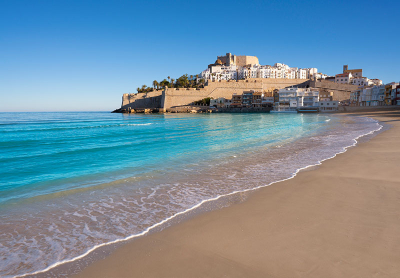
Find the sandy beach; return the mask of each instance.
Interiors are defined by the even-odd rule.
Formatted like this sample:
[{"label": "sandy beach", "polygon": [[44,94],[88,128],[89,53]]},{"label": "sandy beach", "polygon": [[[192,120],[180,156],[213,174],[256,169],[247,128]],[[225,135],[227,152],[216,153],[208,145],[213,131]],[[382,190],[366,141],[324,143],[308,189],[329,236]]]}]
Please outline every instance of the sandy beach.
[{"label": "sandy beach", "polygon": [[74,277],[400,277],[400,174],[400,110],[363,113],[391,126],[367,142],[362,142],[340,155],[324,162],[314,170],[300,172],[295,178],[258,190],[245,201],[226,208],[205,213],[156,233],[151,234],[125,244],[105,259],[96,262]]}]

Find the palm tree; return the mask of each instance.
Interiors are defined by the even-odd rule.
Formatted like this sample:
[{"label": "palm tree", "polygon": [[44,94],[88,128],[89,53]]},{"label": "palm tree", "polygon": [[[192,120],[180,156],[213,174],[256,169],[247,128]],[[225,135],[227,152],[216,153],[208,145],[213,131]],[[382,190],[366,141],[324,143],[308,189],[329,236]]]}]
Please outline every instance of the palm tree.
[{"label": "palm tree", "polygon": [[193,75],[190,75],[189,86],[190,87],[192,87],[193,81]]},{"label": "palm tree", "polygon": [[155,79],[152,84],[153,84],[153,88],[155,89],[158,84],[158,83]]},{"label": "palm tree", "polygon": [[202,78],[198,81],[202,84],[204,84],[205,83],[205,79]]},{"label": "palm tree", "polygon": [[175,79],[172,78],[171,81],[171,87],[174,87],[174,83]]},{"label": "palm tree", "polygon": [[136,89],[138,93],[139,93],[141,89],[139,87]]},{"label": "palm tree", "polygon": [[170,76],[167,77],[168,81],[170,80]]}]

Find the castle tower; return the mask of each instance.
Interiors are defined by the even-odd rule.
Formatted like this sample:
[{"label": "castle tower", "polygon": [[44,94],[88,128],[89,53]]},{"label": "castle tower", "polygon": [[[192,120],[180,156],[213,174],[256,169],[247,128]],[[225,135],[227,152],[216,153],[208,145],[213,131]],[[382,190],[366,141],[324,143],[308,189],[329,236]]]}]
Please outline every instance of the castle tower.
[{"label": "castle tower", "polygon": [[348,65],[344,65],[343,68],[343,73],[346,73],[344,72],[348,70]]},{"label": "castle tower", "polygon": [[226,65],[228,66],[235,65],[235,55],[233,55],[230,53],[226,53]]}]

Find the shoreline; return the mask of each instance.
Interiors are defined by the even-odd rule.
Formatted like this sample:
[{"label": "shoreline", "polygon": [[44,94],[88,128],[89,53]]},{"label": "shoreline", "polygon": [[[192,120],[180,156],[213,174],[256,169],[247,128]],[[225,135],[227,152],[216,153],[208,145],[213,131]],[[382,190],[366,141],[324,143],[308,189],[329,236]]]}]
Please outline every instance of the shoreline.
[{"label": "shoreline", "polygon": [[[313,129],[307,129],[309,134],[304,136],[298,136],[294,133],[289,137],[285,137],[287,140],[280,140],[280,144],[261,144],[266,150],[260,151],[257,146],[257,152],[249,151],[248,155],[241,155],[235,152],[228,156],[228,161],[221,163],[217,161],[211,165],[218,166],[209,168],[210,164],[203,169],[198,163],[194,163],[191,167],[183,167],[190,171],[194,167],[203,171],[196,171],[188,176],[175,179],[173,175],[162,176],[161,180],[156,181],[156,185],[164,180],[168,180],[171,184],[177,182],[178,184],[184,182],[189,181],[187,188],[195,189],[191,194],[185,194],[183,195],[194,199],[180,210],[175,210],[172,212],[176,213],[194,206],[204,200],[229,193],[235,190],[250,189],[260,186],[264,186],[274,181],[282,180],[291,176],[300,168],[311,164],[312,165],[323,159],[331,156],[340,151],[345,147],[353,144],[353,141],[356,136],[367,133],[378,126],[375,121],[364,119],[360,121],[368,124],[363,129],[362,125],[357,125],[355,135],[349,128],[345,128],[351,135],[347,136],[347,132],[339,132],[338,123],[346,124],[345,125],[358,122],[358,120],[347,117],[340,119],[342,117],[337,117],[333,122],[337,122],[333,126],[329,125],[325,127],[320,126],[320,132]],[[145,215],[140,218],[146,220],[150,218],[157,221],[148,222],[142,225],[142,222],[138,221],[131,222],[134,225],[141,225],[141,229],[131,229],[122,237],[113,238],[122,240],[120,244],[113,244],[110,242],[99,240],[94,244],[87,244],[97,239],[96,235],[93,237],[89,236],[92,231],[103,231],[102,226],[92,228],[89,224],[92,221],[99,222],[103,220],[95,218],[99,216],[95,210],[91,210],[87,215],[91,217],[88,222],[88,231],[82,234],[83,238],[77,239],[76,250],[67,248],[61,253],[67,256],[60,256],[56,253],[53,255],[58,256],[59,260],[47,260],[52,262],[41,269],[36,269],[30,272],[29,271],[11,274],[10,277],[17,275],[22,276],[46,277],[51,276],[73,275],[89,264],[95,261],[103,258],[120,245],[126,242],[124,239],[134,234],[140,234],[150,226],[147,224],[156,224],[173,214],[173,213],[156,216],[154,219],[152,214]],[[334,148],[324,148],[318,147],[314,148],[313,144],[308,144],[315,134],[320,139],[326,137],[332,130],[338,130],[332,134],[338,140],[327,139],[324,141],[332,141]],[[232,204],[231,200],[238,197],[228,198],[221,199],[215,202],[210,201],[205,203],[199,210],[200,213]],[[69,210],[67,205],[66,210],[61,209],[60,213],[66,215],[74,213],[69,222],[80,223],[80,218],[86,214],[82,213],[82,209],[77,209]],[[82,195],[79,193],[74,204],[82,204],[83,209],[85,202],[92,204],[93,200],[91,190],[89,190],[90,194]],[[129,201],[135,201],[135,198],[128,198],[136,195],[123,194],[111,195],[102,193],[100,195],[111,197],[111,202],[104,204],[113,206],[114,201],[118,203],[118,196],[125,198]],[[309,115],[305,116],[301,115],[301,117],[295,117],[299,123],[306,122],[306,118],[315,119],[310,122],[316,121],[323,123],[331,121],[331,117],[323,117],[318,120],[314,117]],[[167,221],[165,227],[184,221],[195,214],[192,209],[189,213],[181,215],[171,222]],[[41,210],[39,220],[46,219],[51,222],[52,216],[58,213],[54,214],[51,208],[46,210]],[[275,171],[275,165],[281,160],[283,152],[287,154],[283,156],[286,170],[279,170]],[[197,186],[189,180],[197,181],[202,181],[210,191],[201,190],[202,186]],[[61,200],[65,203],[72,201],[71,197],[75,194],[65,194]],[[69,232],[75,229],[63,229],[62,226],[60,230],[66,234],[64,238],[68,238]],[[142,207],[131,205],[131,212],[139,211]],[[287,122],[286,117],[279,117],[275,120],[280,121]],[[175,189],[171,196],[179,196],[180,192]],[[39,207],[47,207],[48,202],[44,201]],[[120,227],[121,222],[117,221],[113,227]],[[292,143],[288,142],[288,138],[298,138],[293,141]],[[239,201],[243,201],[244,193],[241,193]],[[85,256],[90,248],[95,251]],[[54,242],[57,243],[59,238],[55,235]],[[12,265],[7,263],[4,269],[5,270]],[[29,259],[20,263],[25,264],[31,261]],[[249,116],[241,116],[237,119],[245,118],[248,119]],[[51,254],[52,248],[43,258]],[[153,232],[161,230],[163,228],[156,228]],[[271,164],[271,171],[261,170],[270,168]],[[249,183],[244,181],[249,179],[253,181]],[[34,263],[36,256],[31,256]],[[313,155],[311,150],[315,150],[317,152]],[[224,119],[226,116],[222,116],[217,119]],[[59,209],[64,207],[60,202]],[[104,231],[107,227],[107,222],[105,222]],[[132,216],[132,219],[136,218],[134,212]],[[31,275],[34,273],[42,273],[44,274]],[[265,122],[270,122],[268,116]],[[242,175],[248,171],[248,175],[244,176]],[[41,235],[40,231],[33,233]],[[82,250],[80,247],[89,246]],[[333,142],[342,142],[337,145]],[[35,250],[31,248],[28,253]],[[112,216],[113,211],[108,211]],[[44,269],[50,270],[43,273]],[[97,248],[99,245],[103,245],[103,247]],[[81,249],[83,252],[76,252]],[[337,136],[338,132],[342,136]],[[175,203],[172,198],[171,203]],[[29,221],[24,223],[29,225]],[[269,128],[263,128],[265,131]],[[255,118],[259,119],[260,115]],[[205,164],[209,164],[208,160]],[[254,174],[258,171],[258,175]],[[234,190],[231,186],[235,186]],[[196,192],[200,194],[192,194]],[[53,221],[56,225],[57,221]],[[8,231],[6,226],[5,231]],[[95,217],[93,221],[93,214]],[[128,223],[130,221],[126,218]],[[123,182],[129,182],[128,180]],[[336,128],[331,127],[336,126]]]},{"label": "shoreline", "polygon": [[[298,169],[287,178],[252,188],[245,189],[225,194],[209,199],[203,201],[181,212],[175,214],[153,225],[140,233],[131,235],[126,238],[121,239],[95,246],[90,250],[81,255],[70,260],[57,262],[56,265],[49,266],[46,271],[42,270],[34,273],[17,276],[15,277],[47,277],[48,275],[67,274],[72,275],[77,269],[85,271],[86,267],[93,265],[104,260],[107,260],[126,245],[132,244],[139,240],[159,233],[186,222],[211,213],[215,210],[219,210],[248,201],[252,195],[256,195],[259,191],[264,189],[277,183],[281,184],[293,179],[300,173],[305,172],[314,171],[315,168],[319,168],[322,162],[330,160],[338,155],[346,152],[354,146],[358,146],[359,143],[368,140],[369,134],[373,134],[372,137],[376,136],[375,134],[383,132],[381,124],[379,128],[366,134],[361,135],[354,139],[354,143],[346,146],[340,151],[330,157],[323,159],[315,164],[309,165]],[[71,273],[68,269],[71,265],[76,270]],[[79,277],[81,272],[77,272]],[[354,113],[358,115],[361,113]]]},{"label": "shoreline", "polygon": [[[296,183],[300,176],[309,175],[313,176],[328,163],[331,164],[337,164],[338,156],[336,159],[330,159],[326,161],[315,170],[311,171],[300,171],[295,178],[291,177],[285,181],[279,182],[279,186],[265,186],[265,188],[258,189],[257,193],[249,197],[245,202],[237,204],[218,210],[205,213],[183,222],[168,228],[160,232],[151,233],[145,236],[126,243],[105,259],[95,262],[74,277],[108,277],[112,276],[125,277],[129,277],[128,273],[132,273],[140,268],[141,277],[156,277],[165,273],[165,262],[168,261],[168,269],[173,272],[165,276],[183,277],[191,273],[200,276],[230,274],[234,275],[241,273],[247,276],[257,276],[262,273],[255,273],[252,268],[246,268],[248,272],[239,272],[235,274],[230,271],[238,267],[233,265],[219,267],[214,264],[207,255],[201,262],[183,266],[182,263],[186,264],[188,258],[195,255],[195,250],[182,250],[178,251],[173,248],[169,251],[170,244],[161,239],[170,237],[177,241],[175,245],[181,241],[175,237],[180,234],[185,239],[193,237],[193,242],[197,242],[202,239],[202,243],[207,247],[209,240],[214,241],[220,232],[227,233],[226,238],[232,237],[228,233],[231,229],[216,232],[213,226],[207,234],[210,234],[206,241],[196,233],[196,225],[203,222],[216,221],[215,217],[226,217],[231,216],[231,211],[237,211],[239,206],[250,206],[259,195],[265,194],[269,191],[278,192],[289,184]],[[351,148],[347,147],[347,152],[338,157],[347,156],[360,148]],[[372,143],[376,137],[381,137],[389,131],[386,131],[372,138]],[[165,255],[172,258],[176,257],[176,262],[172,263]],[[213,266],[212,271],[203,269],[203,267]],[[146,259],[146,256],[140,256],[144,253],[152,257],[152,259]],[[370,141],[365,143],[360,143],[364,147],[370,143]],[[392,117],[400,115],[397,110]],[[145,266],[152,267],[144,271]],[[192,273],[186,271],[198,269]],[[160,253],[156,249],[164,250]],[[230,240],[235,243],[235,238]],[[262,271],[264,278],[266,273]],[[356,113],[357,116],[363,113]],[[248,218],[255,218],[253,215]],[[162,265],[157,265],[159,261]],[[230,223],[223,223],[227,225]]]}]

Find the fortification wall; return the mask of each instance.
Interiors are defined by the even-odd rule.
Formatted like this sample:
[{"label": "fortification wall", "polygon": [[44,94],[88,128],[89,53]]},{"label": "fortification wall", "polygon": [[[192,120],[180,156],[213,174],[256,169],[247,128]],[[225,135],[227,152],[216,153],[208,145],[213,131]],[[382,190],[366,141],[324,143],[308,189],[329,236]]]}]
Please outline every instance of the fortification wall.
[{"label": "fortification wall", "polygon": [[346,100],[350,98],[350,93],[353,91],[358,89],[358,85],[342,84],[324,80],[318,81],[312,80],[314,81],[310,81],[310,87],[318,88],[321,90],[323,89],[329,92],[333,92],[333,100],[337,100],[339,101]]},{"label": "fortification wall", "polygon": [[249,65],[259,64],[259,61],[257,57],[255,56],[236,56],[236,65],[244,67],[244,66]]},{"label": "fortification wall", "polygon": [[130,109],[149,108],[162,108],[161,103],[162,105],[161,99],[162,101],[162,90],[157,90],[155,91],[146,93],[130,94],[125,94],[123,95],[121,108],[123,109],[127,109],[132,108]]},{"label": "fortification wall", "polygon": [[179,89],[173,88],[168,88],[147,93],[133,94],[123,94],[121,109],[163,108],[167,109],[180,106],[189,105],[194,102],[208,97],[217,98],[222,97],[230,99],[234,93],[241,94],[246,91],[254,90],[255,91],[270,91],[274,89],[280,89],[291,86],[306,87],[313,87],[333,93],[333,99],[340,101],[349,99],[350,93],[359,88],[355,85],[341,84],[323,80],[321,81],[313,81],[305,79],[285,79],[263,78],[250,78],[252,79],[234,81],[236,80],[208,82],[205,88],[197,89],[193,88],[187,89],[183,88]]},{"label": "fortification wall", "polygon": [[199,89],[191,88],[187,89],[183,88],[178,89],[174,88],[166,88],[163,92],[161,104],[164,109],[168,109],[174,107],[186,105],[188,105],[195,101],[197,101],[203,99],[207,97],[209,93],[207,89]]},{"label": "fortification wall", "polygon": [[214,82],[208,82],[206,88],[196,89],[191,88],[189,89],[166,88],[162,97],[161,106],[166,109],[173,107],[192,104],[190,103],[209,97],[216,98],[223,97],[231,100],[233,93],[242,94],[243,92],[252,90],[257,91],[265,91],[273,89],[279,89],[291,86],[306,86],[309,84],[309,80],[305,79],[274,79],[254,78],[252,79],[235,81],[231,80],[227,81],[223,80]]}]

